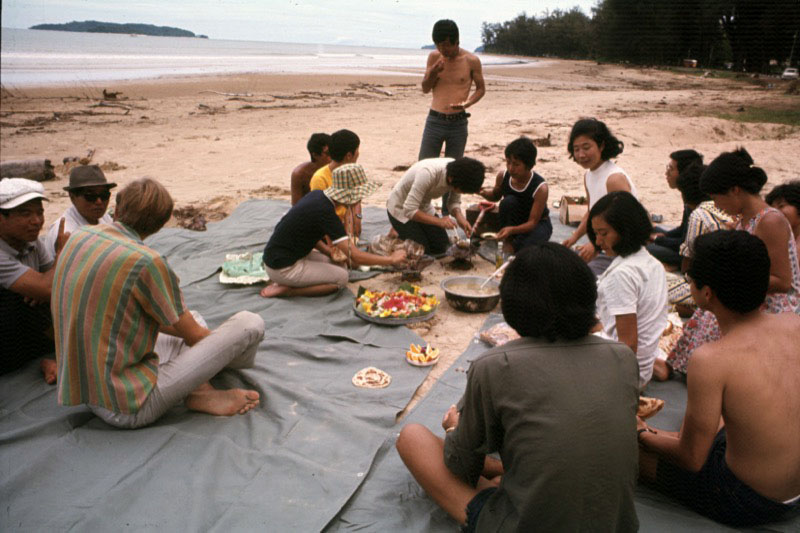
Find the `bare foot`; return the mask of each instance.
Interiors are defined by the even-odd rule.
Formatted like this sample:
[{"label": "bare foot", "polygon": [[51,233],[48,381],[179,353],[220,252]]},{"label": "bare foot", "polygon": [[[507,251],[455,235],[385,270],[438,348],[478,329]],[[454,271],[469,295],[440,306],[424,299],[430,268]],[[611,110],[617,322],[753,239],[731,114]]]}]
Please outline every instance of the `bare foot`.
[{"label": "bare foot", "polygon": [[202,390],[196,390],[187,397],[185,403],[188,408],[197,411],[220,416],[231,416],[237,414],[243,414],[255,407],[259,405],[260,394],[256,391],[241,389],[220,390],[216,389],[204,389]]},{"label": "bare foot", "polygon": [[57,377],[57,364],[54,359],[44,358],[40,364],[40,368],[43,374],[44,379],[46,383],[51,385],[56,383]]},{"label": "bare foot", "polygon": [[278,283],[272,283],[263,288],[260,292],[260,296],[266,298],[277,297],[282,295],[289,291],[290,287],[277,284]]}]

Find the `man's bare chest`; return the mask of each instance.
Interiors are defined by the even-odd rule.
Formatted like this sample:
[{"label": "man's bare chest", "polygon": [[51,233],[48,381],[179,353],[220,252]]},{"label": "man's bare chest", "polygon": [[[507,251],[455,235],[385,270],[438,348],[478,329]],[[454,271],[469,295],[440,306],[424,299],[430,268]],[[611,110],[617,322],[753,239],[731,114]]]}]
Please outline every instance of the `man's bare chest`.
[{"label": "man's bare chest", "polygon": [[472,82],[471,70],[465,60],[463,63],[459,63],[446,65],[444,69],[439,75],[439,83],[436,85],[444,85],[454,87],[469,87]]}]

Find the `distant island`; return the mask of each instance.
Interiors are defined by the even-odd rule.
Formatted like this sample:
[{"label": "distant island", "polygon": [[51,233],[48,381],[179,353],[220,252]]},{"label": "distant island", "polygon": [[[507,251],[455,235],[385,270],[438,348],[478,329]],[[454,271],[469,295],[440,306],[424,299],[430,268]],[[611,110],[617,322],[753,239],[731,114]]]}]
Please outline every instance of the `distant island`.
[{"label": "distant island", "polygon": [[207,35],[197,35],[190,31],[178,28],[137,23],[115,23],[95,21],[72,22],[61,24],[41,24],[29,27],[29,29],[38,30],[66,31],[75,32],[104,33],[133,34],[153,36],[186,37],[194,37],[208,39]]}]

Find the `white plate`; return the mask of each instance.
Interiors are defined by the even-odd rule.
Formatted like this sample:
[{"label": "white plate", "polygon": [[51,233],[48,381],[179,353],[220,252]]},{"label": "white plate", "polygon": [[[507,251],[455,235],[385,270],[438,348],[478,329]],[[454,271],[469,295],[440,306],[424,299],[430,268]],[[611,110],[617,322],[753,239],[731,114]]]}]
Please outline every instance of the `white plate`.
[{"label": "white plate", "polygon": [[439,358],[439,357],[427,362],[417,362],[412,360],[407,357],[406,358],[406,362],[413,366],[424,367],[426,367],[434,365],[438,362]]},{"label": "white plate", "polygon": [[251,285],[259,283],[265,283],[269,281],[269,276],[265,274],[265,275],[261,277],[255,276],[245,276],[233,277],[227,276],[224,272],[220,272],[219,282],[223,284],[246,285]]}]

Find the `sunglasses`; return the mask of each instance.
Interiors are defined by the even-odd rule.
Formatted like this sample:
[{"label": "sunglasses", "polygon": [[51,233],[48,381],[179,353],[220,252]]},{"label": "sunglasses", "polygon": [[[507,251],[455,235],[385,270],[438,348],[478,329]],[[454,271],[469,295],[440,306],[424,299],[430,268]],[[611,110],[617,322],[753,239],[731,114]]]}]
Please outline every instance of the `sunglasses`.
[{"label": "sunglasses", "polygon": [[88,202],[93,203],[97,201],[97,199],[101,199],[103,202],[108,201],[111,195],[110,191],[105,191],[100,193],[90,192],[84,192],[78,193]]}]

